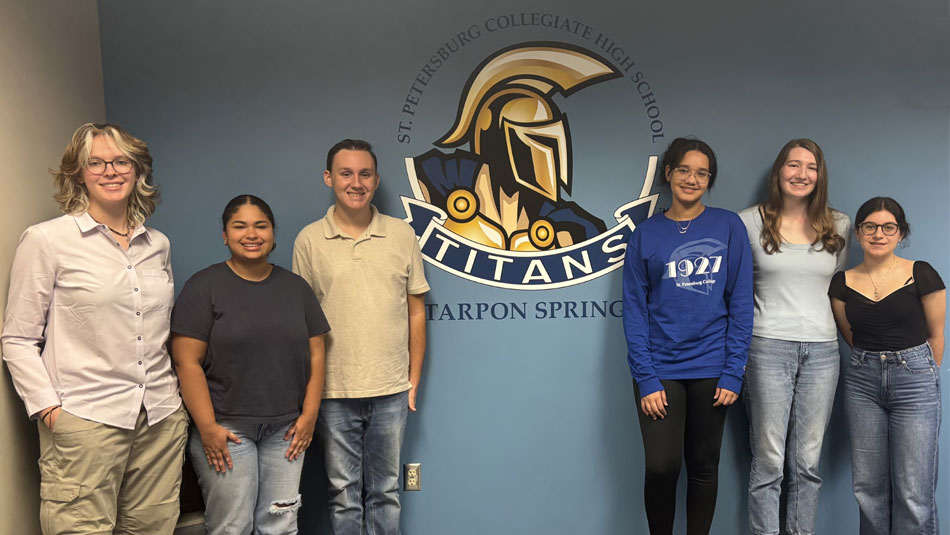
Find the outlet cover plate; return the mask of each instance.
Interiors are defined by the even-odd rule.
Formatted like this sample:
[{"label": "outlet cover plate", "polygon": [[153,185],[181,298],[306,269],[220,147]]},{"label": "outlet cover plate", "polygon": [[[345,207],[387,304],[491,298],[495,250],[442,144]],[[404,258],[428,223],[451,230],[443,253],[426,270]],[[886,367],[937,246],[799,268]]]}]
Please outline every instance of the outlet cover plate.
[{"label": "outlet cover plate", "polygon": [[403,491],[421,491],[421,463],[406,463],[404,466],[404,486]]}]

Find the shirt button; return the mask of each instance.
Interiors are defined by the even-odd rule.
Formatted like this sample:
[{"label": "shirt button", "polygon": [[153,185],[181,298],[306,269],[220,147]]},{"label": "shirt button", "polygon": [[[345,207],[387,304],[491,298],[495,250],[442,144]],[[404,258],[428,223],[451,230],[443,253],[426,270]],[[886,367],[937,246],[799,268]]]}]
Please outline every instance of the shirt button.
[{"label": "shirt button", "polygon": [[141,312],[137,311],[136,314],[136,316],[140,316],[141,314]]},{"label": "shirt button", "polygon": [[129,265],[128,264],[127,269],[132,269],[132,267],[133,266]]},{"label": "shirt button", "polygon": [[135,287],[137,288],[134,288],[134,291],[137,292],[139,291],[139,288]]},{"label": "shirt button", "polygon": [[138,361],[138,365],[142,365],[143,363],[143,361]]},{"label": "shirt button", "polygon": [[143,337],[139,336],[138,335],[137,340],[141,341],[143,339],[141,338]]},{"label": "shirt button", "polygon": [[139,388],[143,388],[144,387],[143,384],[139,384],[138,386]]}]

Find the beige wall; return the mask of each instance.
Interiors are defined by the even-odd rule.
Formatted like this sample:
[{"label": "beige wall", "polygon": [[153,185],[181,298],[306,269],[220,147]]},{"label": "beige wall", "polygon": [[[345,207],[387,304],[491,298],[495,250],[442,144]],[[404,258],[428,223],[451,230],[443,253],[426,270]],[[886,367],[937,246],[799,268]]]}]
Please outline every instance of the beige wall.
[{"label": "beige wall", "polygon": [[[52,180],[46,169],[56,166],[73,130],[86,121],[102,121],[105,117],[97,8],[95,0],[0,0],[0,157],[0,198],[4,201],[0,214],[0,313],[5,308],[11,264],[20,233],[29,225],[58,215],[58,209],[52,198]],[[29,422],[4,365],[0,383],[0,426],[6,438],[0,441],[0,533],[38,534],[38,505],[37,444],[35,427]]]}]

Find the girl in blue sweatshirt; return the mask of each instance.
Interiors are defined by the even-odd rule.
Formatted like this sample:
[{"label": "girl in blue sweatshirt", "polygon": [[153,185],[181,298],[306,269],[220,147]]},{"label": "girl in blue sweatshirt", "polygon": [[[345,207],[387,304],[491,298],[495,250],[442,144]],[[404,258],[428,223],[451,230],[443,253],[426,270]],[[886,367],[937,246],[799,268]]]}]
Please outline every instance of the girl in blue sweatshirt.
[{"label": "girl in blue sweatshirt", "polygon": [[635,392],[640,401],[639,420],[644,445],[646,469],[644,491],[647,516],[651,535],[671,534],[675,512],[676,484],[683,459],[687,467],[687,534],[708,534],[715,510],[719,454],[727,406],[735,402],[741,389],[753,321],[752,257],[746,228],[735,213],[702,205],[702,197],[715,183],[717,168],[714,151],[701,140],[678,138],[671,143],[663,157],[662,172],[672,191],[672,208],[638,225],[627,246],[623,278],[623,319]]}]

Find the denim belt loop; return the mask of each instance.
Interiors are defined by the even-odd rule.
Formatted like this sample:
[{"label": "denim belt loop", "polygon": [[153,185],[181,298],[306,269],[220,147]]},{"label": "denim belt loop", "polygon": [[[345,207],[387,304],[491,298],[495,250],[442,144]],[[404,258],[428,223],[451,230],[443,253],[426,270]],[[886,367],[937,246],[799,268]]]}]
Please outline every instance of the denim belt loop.
[{"label": "denim belt loop", "polygon": [[887,351],[872,351],[866,350],[856,347],[852,347],[852,353],[858,356],[859,361],[864,364],[869,357],[879,361],[883,363],[889,360],[897,363],[904,364],[909,356],[918,356],[925,347],[932,357],[933,352],[929,344],[926,340],[923,344],[909,348],[899,350]]},{"label": "denim belt loop", "polygon": [[864,350],[857,347],[852,347],[852,353],[857,357],[860,364],[866,364],[866,359],[867,351]]}]

